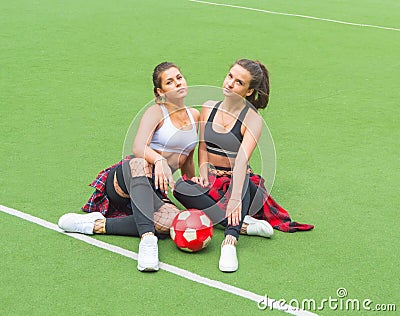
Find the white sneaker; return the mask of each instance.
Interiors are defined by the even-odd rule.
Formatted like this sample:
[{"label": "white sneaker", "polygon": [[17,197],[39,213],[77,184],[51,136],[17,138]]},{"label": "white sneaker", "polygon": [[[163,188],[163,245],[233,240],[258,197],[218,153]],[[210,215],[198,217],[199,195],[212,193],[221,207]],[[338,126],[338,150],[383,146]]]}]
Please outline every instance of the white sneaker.
[{"label": "white sneaker", "polygon": [[265,220],[259,220],[252,217],[248,215],[246,215],[243,221],[244,223],[248,224],[247,229],[247,235],[253,235],[257,236],[266,237],[268,238],[272,236],[274,232],[272,226]]},{"label": "white sneaker", "polygon": [[219,267],[220,271],[225,272],[235,272],[238,268],[238,262],[236,252],[236,247],[233,245],[228,245],[221,246],[221,253],[219,263]]},{"label": "white sneaker", "polygon": [[69,213],[61,216],[58,222],[58,226],[62,229],[67,232],[73,232],[87,234],[93,234],[93,230],[94,226],[96,220],[100,220],[106,218],[99,212],[94,212],[92,213],[85,214]]},{"label": "white sneaker", "polygon": [[145,235],[141,240],[139,246],[138,259],[138,263],[137,267],[139,271],[157,271],[159,270],[158,247],[157,242],[158,240],[156,236],[152,235]]}]

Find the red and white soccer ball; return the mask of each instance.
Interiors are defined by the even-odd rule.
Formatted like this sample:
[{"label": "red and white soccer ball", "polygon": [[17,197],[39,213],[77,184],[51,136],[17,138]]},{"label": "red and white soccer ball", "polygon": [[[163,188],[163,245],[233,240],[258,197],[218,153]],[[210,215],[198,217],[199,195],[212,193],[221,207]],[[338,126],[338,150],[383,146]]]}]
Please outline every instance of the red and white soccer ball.
[{"label": "red and white soccer ball", "polygon": [[207,247],[211,240],[213,233],[213,224],[209,217],[201,210],[193,209],[188,209],[177,214],[173,220],[170,230],[170,236],[180,250],[191,252],[196,252]]}]

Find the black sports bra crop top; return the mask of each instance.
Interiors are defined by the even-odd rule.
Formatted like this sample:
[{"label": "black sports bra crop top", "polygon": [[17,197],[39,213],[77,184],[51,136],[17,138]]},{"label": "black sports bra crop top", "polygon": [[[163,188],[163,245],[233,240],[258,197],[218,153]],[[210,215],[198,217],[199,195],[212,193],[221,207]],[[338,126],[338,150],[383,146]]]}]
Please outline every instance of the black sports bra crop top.
[{"label": "black sports bra crop top", "polygon": [[230,131],[223,133],[215,132],[212,126],[214,118],[219,107],[222,102],[223,101],[219,101],[212,110],[207,121],[205,125],[204,135],[204,139],[206,143],[207,152],[230,158],[236,158],[239,148],[243,139],[243,135],[241,133],[241,127],[246,114],[249,108],[248,106],[245,106],[243,110],[240,113],[234,125]]}]

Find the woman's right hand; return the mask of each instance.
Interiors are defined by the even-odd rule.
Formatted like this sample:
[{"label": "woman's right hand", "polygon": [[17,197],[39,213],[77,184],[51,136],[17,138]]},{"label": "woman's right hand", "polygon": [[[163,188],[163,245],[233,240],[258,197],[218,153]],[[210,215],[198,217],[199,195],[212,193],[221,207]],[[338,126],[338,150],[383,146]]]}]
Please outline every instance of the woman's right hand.
[{"label": "woman's right hand", "polygon": [[166,158],[162,158],[164,159],[160,159],[155,162],[154,175],[154,180],[156,189],[159,189],[165,193],[167,193],[168,189],[168,184],[171,188],[171,190],[174,190],[175,183],[173,178],[171,169]]},{"label": "woman's right hand", "polygon": [[191,180],[197,184],[202,186],[203,188],[209,186],[208,173],[208,163],[204,163],[200,165],[199,172],[200,173],[199,177],[193,177]]},{"label": "woman's right hand", "polygon": [[197,177],[192,177],[191,180],[192,181],[201,186],[204,188],[204,187],[208,187],[209,185],[208,177],[205,178],[201,176]]},{"label": "woman's right hand", "polygon": [[228,221],[228,225],[236,226],[239,225],[241,219],[242,205],[242,201],[238,199],[234,199],[230,198],[227,205],[226,212]]}]

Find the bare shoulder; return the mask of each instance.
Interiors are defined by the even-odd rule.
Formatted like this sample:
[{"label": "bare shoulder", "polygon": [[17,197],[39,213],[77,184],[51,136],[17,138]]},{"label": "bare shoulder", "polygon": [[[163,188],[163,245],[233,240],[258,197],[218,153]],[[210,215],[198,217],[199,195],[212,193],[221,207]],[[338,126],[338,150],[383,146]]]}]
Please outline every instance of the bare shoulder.
[{"label": "bare shoulder", "polygon": [[195,108],[191,107],[189,110],[193,117],[195,121],[198,121],[200,118],[200,111]]},{"label": "bare shoulder", "polygon": [[244,122],[247,127],[252,127],[257,128],[262,127],[263,122],[263,118],[261,116],[257,111],[250,108],[245,117]]},{"label": "bare shoulder", "polygon": [[147,109],[143,115],[144,116],[151,116],[162,117],[163,115],[162,109],[161,109],[160,105],[156,104],[153,104]]},{"label": "bare shoulder", "polygon": [[203,103],[203,107],[212,108],[215,106],[218,101],[213,100],[209,100]]},{"label": "bare shoulder", "polygon": [[161,107],[157,104],[153,104],[145,111],[141,119],[141,121],[147,125],[149,124],[154,126],[154,125],[158,126],[163,120],[164,116]]},{"label": "bare shoulder", "polygon": [[202,114],[208,117],[209,114],[213,108],[214,108],[218,101],[211,100],[207,100],[209,101],[204,102],[202,106]]}]

